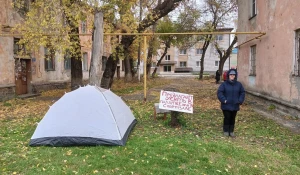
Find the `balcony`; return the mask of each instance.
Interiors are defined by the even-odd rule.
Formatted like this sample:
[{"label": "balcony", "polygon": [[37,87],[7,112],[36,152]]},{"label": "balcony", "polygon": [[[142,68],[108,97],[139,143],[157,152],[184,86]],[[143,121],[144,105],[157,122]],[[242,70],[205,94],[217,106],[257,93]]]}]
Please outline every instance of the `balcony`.
[{"label": "balcony", "polygon": [[193,68],[191,67],[176,67],[174,71],[176,73],[189,73],[193,71]]}]

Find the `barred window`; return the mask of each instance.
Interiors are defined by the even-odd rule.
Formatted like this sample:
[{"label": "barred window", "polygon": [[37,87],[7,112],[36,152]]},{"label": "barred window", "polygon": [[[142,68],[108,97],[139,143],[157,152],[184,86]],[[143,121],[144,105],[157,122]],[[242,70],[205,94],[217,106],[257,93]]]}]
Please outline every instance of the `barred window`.
[{"label": "barred window", "polygon": [[86,32],[87,34],[87,25],[86,21],[82,21],[81,24],[81,33],[85,34]]},{"label": "barred window", "polygon": [[84,71],[88,71],[88,53],[84,52],[83,54],[82,67],[83,72]]},{"label": "barred window", "polygon": [[295,42],[295,53],[294,68],[294,76],[300,76],[300,29],[298,29],[297,31],[296,29]]},{"label": "barred window", "polygon": [[250,75],[255,76],[256,74],[256,45],[254,45],[250,47]]},{"label": "barred window", "polygon": [[45,70],[48,71],[54,71],[55,69],[55,51],[53,49],[49,48],[44,48],[45,64]]}]

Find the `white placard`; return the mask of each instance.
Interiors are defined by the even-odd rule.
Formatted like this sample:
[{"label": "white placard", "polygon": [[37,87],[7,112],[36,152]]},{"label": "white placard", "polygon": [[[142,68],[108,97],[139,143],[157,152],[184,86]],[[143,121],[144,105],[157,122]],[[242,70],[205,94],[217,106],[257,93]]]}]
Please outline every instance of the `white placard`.
[{"label": "white placard", "polygon": [[164,91],[162,90],[160,94],[160,99],[159,108],[161,109],[165,109],[175,111],[190,113],[193,113],[193,95],[186,94],[182,93],[168,91]]}]

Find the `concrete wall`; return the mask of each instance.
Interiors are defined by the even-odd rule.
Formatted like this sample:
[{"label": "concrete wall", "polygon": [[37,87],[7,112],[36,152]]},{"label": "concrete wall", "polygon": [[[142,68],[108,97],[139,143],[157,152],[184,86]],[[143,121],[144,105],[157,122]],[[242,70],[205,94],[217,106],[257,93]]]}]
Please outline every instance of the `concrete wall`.
[{"label": "concrete wall", "polygon": [[[291,0],[287,1],[277,0],[257,0],[257,15],[251,18],[250,13],[250,0],[238,0],[238,32],[250,32],[254,31],[261,32],[266,32],[266,35],[258,39],[249,42],[239,47],[238,58],[239,79],[244,85],[246,89],[290,103],[290,104],[299,106],[300,102],[300,77],[293,76],[293,69],[295,58],[295,30],[300,29],[300,21],[299,19],[300,13],[299,9],[300,5],[300,0]],[[256,44],[256,76],[249,76],[250,70],[250,47]],[[239,44],[241,44],[256,36],[254,35],[238,35]]]}]

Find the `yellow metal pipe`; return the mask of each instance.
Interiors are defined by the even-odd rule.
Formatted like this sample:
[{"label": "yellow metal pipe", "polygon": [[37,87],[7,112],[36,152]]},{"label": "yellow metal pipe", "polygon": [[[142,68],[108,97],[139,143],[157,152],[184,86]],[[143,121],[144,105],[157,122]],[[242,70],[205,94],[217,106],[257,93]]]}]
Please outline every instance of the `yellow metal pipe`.
[{"label": "yellow metal pipe", "polygon": [[[210,35],[223,34],[232,34],[236,35],[243,34],[259,34],[264,35],[267,33],[263,32],[191,32],[187,33],[104,33],[105,36],[123,35],[127,35],[144,36],[161,35],[207,35],[212,34]],[[2,37],[8,36],[6,37],[13,36],[24,36],[21,34],[14,34],[6,33],[8,34],[2,33],[0,33],[0,36],[4,36]],[[37,34],[40,36],[63,36],[68,35],[66,34],[48,34],[44,33],[46,34]],[[69,35],[90,36],[93,34],[69,34],[67,34]]]},{"label": "yellow metal pipe", "polygon": [[267,33],[263,33],[265,34],[262,34],[258,36],[248,40],[237,46],[238,47],[239,47],[251,41],[257,39],[261,39],[259,38]]},{"label": "yellow metal pipe", "polygon": [[143,72],[144,80],[144,101],[148,100],[147,99],[147,87],[146,85],[147,81],[146,83],[147,79],[147,71],[146,73],[147,69],[146,71],[147,65],[147,59],[146,48],[147,50],[146,45],[147,42],[145,41],[147,40],[146,36],[144,36],[144,47],[143,51],[144,55],[144,74]]}]

